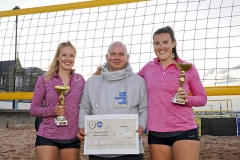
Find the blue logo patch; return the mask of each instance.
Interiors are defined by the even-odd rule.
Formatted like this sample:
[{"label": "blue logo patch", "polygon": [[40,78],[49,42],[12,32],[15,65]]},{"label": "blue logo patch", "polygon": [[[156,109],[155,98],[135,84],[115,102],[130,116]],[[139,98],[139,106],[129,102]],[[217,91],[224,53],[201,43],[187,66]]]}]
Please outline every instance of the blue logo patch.
[{"label": "blue logo patch", "polygon": [[117,104],[122,105],[128,104],[127,103],[126,97],[127,93],[125,92],[119,92],[119,93],[118,97],[115,97],[115,99],[117,102]]},{"label": "blue logo patch", "polygon": [[102,128],[103,125],[102,122],[101,123],[100,121],[96,123],[97,127],[98,128]]}]

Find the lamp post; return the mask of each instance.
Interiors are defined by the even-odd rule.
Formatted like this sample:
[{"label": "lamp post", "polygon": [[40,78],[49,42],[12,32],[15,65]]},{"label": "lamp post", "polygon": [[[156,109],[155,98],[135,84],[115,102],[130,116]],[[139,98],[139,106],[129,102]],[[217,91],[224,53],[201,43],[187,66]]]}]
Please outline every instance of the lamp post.
[{"label": "lamp post", "polygon": [[[13,92],[17,91],[15,89],[16,85],[15,87],[16,79],[16,66],[17,52],[17,36],[18,22],[18,15],[16,16],[15,27],[15,52],[14,67],[14,77],[13,88]],[[16,102],[14,99],[13,102],[12,109],[16,109]],[[16,6],[12,9],[15,10],[20,9],[19,6]]]}]

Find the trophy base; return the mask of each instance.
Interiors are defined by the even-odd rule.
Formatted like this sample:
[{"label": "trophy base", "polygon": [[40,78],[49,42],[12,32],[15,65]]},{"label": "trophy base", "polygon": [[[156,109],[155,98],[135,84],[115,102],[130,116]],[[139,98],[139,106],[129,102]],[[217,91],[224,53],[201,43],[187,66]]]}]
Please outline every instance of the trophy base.
[{"label": "trophy base", "polygon": [[171,102],[177,104],[185,105],[185,100],[177,98],[172,98]]},{"label": "trophy base", "polygon": [[69,123],[68,122],[67,120],[59,120],[55,119],[55,124],[58,126],[65,126]]}]

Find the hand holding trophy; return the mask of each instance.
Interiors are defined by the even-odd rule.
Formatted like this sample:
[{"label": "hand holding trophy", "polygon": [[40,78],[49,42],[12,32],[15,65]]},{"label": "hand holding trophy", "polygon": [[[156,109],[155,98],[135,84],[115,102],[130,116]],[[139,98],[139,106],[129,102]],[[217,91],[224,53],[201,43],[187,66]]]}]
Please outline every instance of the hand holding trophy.
[{"label": "hand holding trophy", "polygon": [[[185,81],[185,72],[189,70],[192,66],[192,64],[188,63],[178,63],[176,64],[178,68],[181,72],[180,76],[179,77],[179,88],[183,88],[182,87]],[[182,98],[178,97],[178,96],[176,93],[175,95],[172,99],[172,103],[180,104],[184,105],[185,104],[185,100]]]},{"label": "hand holding trophy", "polygon": [[[60,95],[59,98],[59,104],[60,106],[64,106],[65,102],[64,103],[65,98],[64,95],[68,93],[70,89],[70,87],[68,86],[55,86],[55,88],[56,92]],[[56,116],[58,117],[55,119],[55,124],[58,126],[63,126],[68,124],[68,122],[65,117],[64,115],[60,116]]]}]

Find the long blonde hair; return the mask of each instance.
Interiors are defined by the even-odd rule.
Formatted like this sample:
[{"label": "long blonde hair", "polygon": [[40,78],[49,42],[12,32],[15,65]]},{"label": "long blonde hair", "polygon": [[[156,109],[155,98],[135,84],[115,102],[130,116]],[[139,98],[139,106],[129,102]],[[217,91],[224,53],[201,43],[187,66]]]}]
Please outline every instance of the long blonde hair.
[{"label": "long blonde hair", "polygon": [[72,45],[70,41],[66,41],[68,42],[63,42],[59,44],[56,51],[55,56],[49,67],[48,71],[45,74],[45,81],[49,81],[52,77],[53,75],[59,67],[59,61],[57,59],[59,55],[62,48],[68,46],[73,48],[75,53],[76,53],[76,48]]}]

